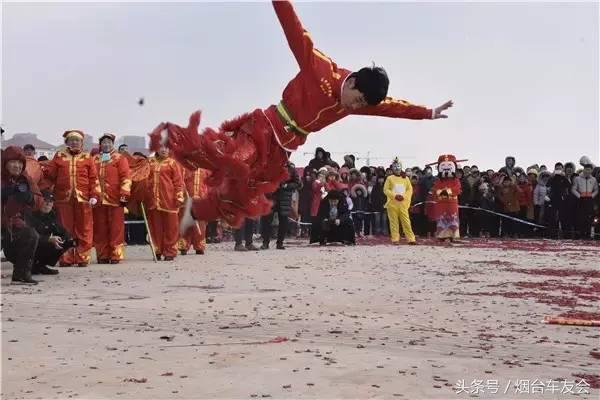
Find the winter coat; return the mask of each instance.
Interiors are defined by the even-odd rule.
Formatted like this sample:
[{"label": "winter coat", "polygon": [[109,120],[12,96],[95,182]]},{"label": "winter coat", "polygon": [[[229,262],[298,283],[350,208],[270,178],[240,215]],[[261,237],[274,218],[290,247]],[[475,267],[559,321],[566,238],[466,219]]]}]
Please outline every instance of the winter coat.
[{"label": "winter coat", "polygon": [[581,176],[577,176],[574,180],[572,188],[572,193],[575,197],[580,198],[595,198],[598,194],[599,190],[598,183],[593,176],[584,177],[582,174]]},{"label": "winter coat", "polygon": [[311,216],[316,216],[318,212],[319,207],[322,197],[324,187],[324,183],[318,180],[312,181],[311,190],[312,188],[311,206]]},{"label": "winter coat", "polygon": [[519,192],[517,186],[513,184],[507,186],[501,185],[498,189],[497,196],[503,207],[503,211],[510,213],[517,213],[520,211],[519,200]]},{"label": "winter coat", "polygon": [[60,237],[65,242],[70,242],[71,237],[63,226],[60,225],[57,219],[56,213],[52,211],[48,213],[43,213],[40,211],[35,211],[26,214],[26,220],[28,225],[35,229],[40,236],[39,242],[42,243],[48,242],[51,235]]},{"label": "winter coat", "polygon": [[[318,170],[327,165],[328,165],[325,158],[325,153],[326,153],[324,149],[320,147],[317,147],[315,151],[315,157],[311,160],[310,161],[307,168],[312,169]],[[320,159],[317,158],[317,154],[318,152],[322,152],[322,158]]]},{"label": "winter coat", "polygon": [[273,195],[275,208],[276,208],[281,216],[290,216],[292,209],[292,197],[295,191],[301,188],[301,183],[298,176],[295,172],[288,180],[280,184],[280,186],[277,190]]},{"label": "winter coat", "polygon": [[310,216],[311,212],[312,196],[312,187],[313,181],[307,181],[306,177],[303,177],[301,183],[302,183],[302,187],[299,192],[299,212],[301,216]]},{"label": "winter coat", "polygon": [[550,197],[553,207],[556,207],[562,203],[568,196],[571,190],[571,185],[567,177],[561,174],[555,174],[548,180],[548,186],[550,189]]},{"label": "winter coat", "polygon": [[387,199],[384,193],[384,188],[385,182],[382,184],[376,183],[373,187],[370,196],[370,207],[371,211],[376,212],[383,212],[385,211],[384,207]]},{"label": "winter coat", "polygon": [[532,205],[533,203],[533,191],[531,186],[528,181],[525,183],[520,183],[518,184],[519,192],[519,206],[522,207],[528,207]]}]

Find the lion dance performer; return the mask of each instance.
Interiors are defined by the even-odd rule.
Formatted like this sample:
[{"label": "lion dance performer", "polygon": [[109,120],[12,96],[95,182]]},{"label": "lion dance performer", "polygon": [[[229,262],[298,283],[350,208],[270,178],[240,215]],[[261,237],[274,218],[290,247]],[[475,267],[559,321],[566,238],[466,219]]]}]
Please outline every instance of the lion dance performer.
[{"label": "lion dance performer", "polygon": [[434,203],[433,209],[435,222],[437,226],[436,233],[437,238],[442,241],[448,240],[452,241],[460,238],[459,225],[459,211],[458,196],[461,192],[461,185],[460,181],[456,176],[457,162],[466,161],[468,160],[456,160],[456,156],[449,154],[438,156],[438,162],[428,165],[433,165],[437,164],[438,172],[438,178],[434,183],[432,189],[432,196]]},{"label": "lion dance performer", "polygon": [[[181,234],[178,243],[178,248],[181,254],[185,256],[193,245],[196,255],[203,255],[206,247],[206,222],[202,221],[198,221],[183,234]],[[187,196],[192,198],[193,201],[203,198],[207,193],[206,180],[210,172],[203,169],[199,169],[192,171],[185,169],[184,173],[184,183],[186,187]]]},{"label": "lion dance performer", "polygon": [[202,168],[210,170],[212,174],[208,181],[209,192],[205,199],[187,202],[181,222],[181,230],[187,230],[194,222],[194,218],[204,221],[223,219],[233,226],[238,226],[245,218],[268,214],[273,206],[265,195],[276,190],[279,183],[287,177],[286,165],[289,154],[305,142],[308,136],[349,115],[371,115],[420,120],[446,118],[442,112],[452,106],[451,100],[434,109],[387,97],[389,80],[384,69],[379,67],[366,67],[354,72],[341,68],[330,58],[314,47],[312,39],[299,20],[290,1],[273,1],[273,6],[300,71],[285,87],[281,101],[264,109],[258,109],[222,124],[218,130],[207,128],[199,135],[200,112],[193,113],[186,128],[170,123],[161,123],[151,134],[150,150],[157,150],[163,143],[171,149],[175,158],[186,168],[192,170]]}]

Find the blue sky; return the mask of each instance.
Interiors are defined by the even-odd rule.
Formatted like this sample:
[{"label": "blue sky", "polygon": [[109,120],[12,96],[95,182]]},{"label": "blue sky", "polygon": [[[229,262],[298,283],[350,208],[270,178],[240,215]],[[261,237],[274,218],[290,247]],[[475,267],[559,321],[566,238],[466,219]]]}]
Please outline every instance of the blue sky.
[{"label": "blue sky", "polygon": [[[391,80],[390,95],[432,107],[452,98],[456,103],[447,120],[415,121],[367,117],[349,117],[313,135],[292,159],[303,166],[317,145],[334,152],[352,152],[364,157],[370,152],[373,164],[384,164],[398,154],[407,166],[434,161],[440,153],[451,152],[483,167],[501,167],[505,155],[514,155],[523,168],[535,162],[576,161],[585,153],[600,164],[599,111],[599,54],[598,3],[342,3],[303,2],[295,4],[298,14],[318,47],[347,69],[357,69],[374,61],[386,68]],[[43,140],[58,143],[63,130],[77,127],[97,137],[106,130],[125,135],[148,133],[159,121],[168,120],[184,124],[192,110],[203,110],[203,126],[214,126],[241,113],[277,102],[286,83],[298,71],[270,3],[92,3],[4,4],[3,13],[2,125],[7,132],[37,132]],[[143,95],[147,104],[140,108],[135,101]]]}]

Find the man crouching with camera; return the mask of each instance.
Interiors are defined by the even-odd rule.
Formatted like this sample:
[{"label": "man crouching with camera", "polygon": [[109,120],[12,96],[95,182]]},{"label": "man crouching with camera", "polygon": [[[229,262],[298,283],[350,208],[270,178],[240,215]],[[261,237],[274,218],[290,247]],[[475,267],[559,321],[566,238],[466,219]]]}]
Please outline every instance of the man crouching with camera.
[{"label": "man crouching with camera", "polygon": [[35,229],[39,236],[38,246],[36,250],[32,268],[32,275],[38,274],[55,275],[60,271],[53,269],[47,267],[49,266],[55,266],[64,252],[76,246],[76,242],[72,239],[64,227],[58,223],[56,214],[53,209],[54,203],[54,196],[50,191],[44,190],[40,193],[43,200],[40,209],[25,214],[25,220],[27,224]]},{"label": "man crouching with camera", "polygon": [[[42,249],[51,247],[60,252],[64,252],[65,239],[55,237],[55,235],[47,236],[40,235],[32,223],[43,207],[48,211],[48,205],[37,186],[28,176],[25,171],[26,158],[22,150],[15,146],[10,146],[2,152],[1,177],[1,241],[5,256],[13,265],[12,283],[17,284],[23,284],[34,285],[39,283],[32,278],[32,269],[36,264],[36,269],[44,260],[36,260],[40,255],[38,248]],[[39,268],[40,272],[46,271]],[[45,272],[53,274],[57,272]]]}]

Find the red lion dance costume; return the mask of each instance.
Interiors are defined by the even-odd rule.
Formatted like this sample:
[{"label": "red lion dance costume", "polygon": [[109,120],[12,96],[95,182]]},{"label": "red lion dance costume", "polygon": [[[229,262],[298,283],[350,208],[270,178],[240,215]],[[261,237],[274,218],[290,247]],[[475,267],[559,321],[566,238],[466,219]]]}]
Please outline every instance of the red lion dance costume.
[{"label": "red lion dance costume", "polygon": [[459,209],[458,196],[461,192],[461,185],[460,181],[456,176],[457,162],[468,160],[456,160],[456,156],[448,154],[438,156],[438,162],[428,165],[433,165],[437,164],[438,174],[438,178],[434,183],[431,192],[434,203],[433,210],[433,216],[437,226],[436,231],[436,235],[439,240],[454,240],[460,238],[459,226]]},{"label": "red lion dance costume", "polygon": [[192,216],[198,220],[207,221],[223,219],[233,226],[239,226],[245,217],[253,217],[268,214],[272,206],[265,194],[272,193],[287,176],[286,164],[289,154],[305,142],[309,134],[321,130],[334,122],[351,114],[370,115],[412,119],[437,119],[435,110],[387,97],[381,103],[353,109],[344,108],[340,103],[342,88],[351,71],[338,67],[334,61],[315,48],[309,34],[304,29],[290,1],[273,1],[273,5],[290,47],[300,68],[300,72],[290,81],[284,90],[281,103],[262,109],[258,109],[222,124],[218,130],[207,128],[199,135],[200,112],[193,113],[186,128],[170,123],[161,123],[151,134],[150,150],[155,151],[164,144],[172,151],[172,155],[187,169],[194,170],[201,168],[211,171],[212,175],[207,180],[209,191],[205,198],[193,201]]}]

